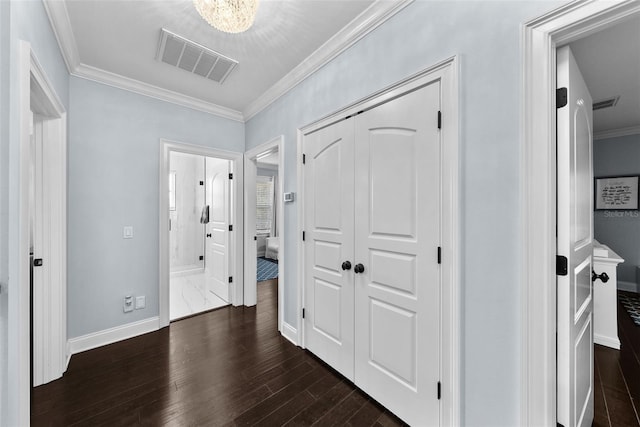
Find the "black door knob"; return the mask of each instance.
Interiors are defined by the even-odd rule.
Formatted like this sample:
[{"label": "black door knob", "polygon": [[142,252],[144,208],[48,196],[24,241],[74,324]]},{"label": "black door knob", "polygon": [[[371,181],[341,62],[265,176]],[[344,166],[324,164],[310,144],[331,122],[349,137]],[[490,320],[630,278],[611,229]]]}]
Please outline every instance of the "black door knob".
[{"label": "black door knob", "polygon": [[346,261],[342,263],[342,270],[350,270],[352,266],[350,262],[348,261]]},{"label": "black door knob", "polygon": [[208,238],[210,238],[212,235],[213,234],[207,233],[206,236]]},{"label": "black door knob", "polygon": [[596,272],[592,270],[592,281],[599,279],[604,283],[608,282],[609,278],[608,274],[605,272],[604,272],[599,275],[595,273]]},{"label": "black door knob", "polygon": [[363,273],[365,270],[364,266],[360,263],[358,264],[356,264],[354,268],[354,272],[357,274],[359,273]]}]

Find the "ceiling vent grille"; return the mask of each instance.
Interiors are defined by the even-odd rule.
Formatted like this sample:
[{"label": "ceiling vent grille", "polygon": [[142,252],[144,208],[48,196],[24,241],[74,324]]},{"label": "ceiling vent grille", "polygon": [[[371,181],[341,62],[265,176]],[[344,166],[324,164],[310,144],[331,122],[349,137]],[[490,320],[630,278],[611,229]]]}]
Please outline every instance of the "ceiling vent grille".
[{"label": "ceiling vent grille", "polygon": [[161,31],[160,41],[156,58],[158,60],[222,84],[239,62],[169,31],[163,28]]},{"label": "ceiling vent grille", "polygon": [[607,99],[594,102],[593,103],[593,111],[612,107],[616,105],[619,100],[620,96],[616,97],[615,97]]}]

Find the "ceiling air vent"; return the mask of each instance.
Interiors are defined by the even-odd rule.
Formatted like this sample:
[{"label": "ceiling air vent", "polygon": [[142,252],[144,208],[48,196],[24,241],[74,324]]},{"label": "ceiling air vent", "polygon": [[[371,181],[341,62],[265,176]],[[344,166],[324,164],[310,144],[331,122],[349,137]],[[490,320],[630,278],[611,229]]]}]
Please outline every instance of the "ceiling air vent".
[{"label": "ceiling air vent", "polygon": [[593,102],[593,108],[592,106],[593,111],[612,107],[616,105],[619,100],[619,96],[607,99]]},{"label": "ceiling air vent", "polygon": [[162,28],[161,33],[160,42],[156,59],[158,60],[222,84],[231,72],[236,66],[238,62],[219,53]]}]

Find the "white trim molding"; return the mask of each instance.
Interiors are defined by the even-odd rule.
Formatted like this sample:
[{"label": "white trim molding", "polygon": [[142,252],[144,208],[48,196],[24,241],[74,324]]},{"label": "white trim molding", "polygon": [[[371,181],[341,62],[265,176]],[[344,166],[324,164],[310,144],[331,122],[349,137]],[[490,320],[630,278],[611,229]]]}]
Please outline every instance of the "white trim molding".
[{"label": "white trim molding", "polygon": [[244,202],[243,192],[244,188],[244,154],[202,146],[178,142],[160,138],[159,175],[159,184],[158,188],[159,194],[159,294],[159,327],[167,327],[170,322],[170,294],[169,283],[170,279],[169,222],[169,215],[164,213],[169,212],[168,182],[170,153],[177,152],[229,160],[233,177],[231,184],[232,215],[230,224],[235,226],[229,241],[229,252],[230,256],[229,275],[233,277],[230,293],[231,304],[235,306],[243,304],[244,270],[243,266],[244,232],[243,220]]},{"label": "white trim molding", "polygon": [[298,332],[296,328],[285,322],[286,323],[283,323],[282,331],[281,332],[284,337],[292,343],[297,346],[299,345],[297,341],[298,336]]},{"label": "white trim molding", "polygon": [[139,94],[199,111],[236,121],[245,122],[241,112],[212,103],[146,83],[81,63],[71,74],[75,76]]},{"label": "white trim molding", "polygon": [[556,47],[578,39],[611,26],[632,14],[640,12],[640,2],[632,0],[578,0],[570,3],[523,24],[522,50],[523,74],[522,134],[523,146],[521,163],[522,169],[521,187],[523,196],[521,209],[523,230],[521,313],[522,317],[521,370],[521,426],[556,425],[556,294],[555,290],[556,222],[556,155],[556,109],[555,102],[556,80]]},{"label": "white trim molding", "polygon": [[117,342],[155,331],[159,330],[159,317],[155,317],[149,318],[89,334],[74,338],[68,340],[69,356],[82,352]]},{"label": "white trim molding", "polygon": [[[443,252],[441,268],[441,379],[442,389],[441,412],[441,425],[461,425],[460,338],[461,313],[460,280],[460,210],[459,151],[459,97],[458,86],[459,66],[458,59],[455,55],[385,88],[297,130],[298,236],[305,229],[304,218],[304,170],[302,166],[303,146],[303,139],[306,135],[337,122],[347,117],[376,106],[419,88],[430,82],[437,80],[441,81],[441,105],[443,121],[441,132],[441,163],[442,167],[441,208],[447,215],[442,215],[441,242]],[[298,268],[298,298],[296,310],[298,314],[298,345],[305,347],[304,324],[301,314],[304,298],[304,264],[301,260],[305,259],[304,246],[301,239],[297,239],[297,251],[300,268]]]},{"label": "white trim molding", "polygon": [[59,46],[61,50],[64,61],[70,74],[74,73],[80,64],[80,58],[74,34],[72,28],[66,5],[64,1],[56,0],[43,0],[43,4]]},{"label": "white trim molding", "polygon": [[364,11],[316,50],[282,78],[251,103],[243,111],[246,122],[301,82],[386,21],[415,0],[377,0]]},{"label": "white trim molding", "polygon": [[595,140],[600,140],[621,137],[635,135],[640,135],[640,126],[632,126],[630,127],[604,131],[595,132],[593,138]]}]

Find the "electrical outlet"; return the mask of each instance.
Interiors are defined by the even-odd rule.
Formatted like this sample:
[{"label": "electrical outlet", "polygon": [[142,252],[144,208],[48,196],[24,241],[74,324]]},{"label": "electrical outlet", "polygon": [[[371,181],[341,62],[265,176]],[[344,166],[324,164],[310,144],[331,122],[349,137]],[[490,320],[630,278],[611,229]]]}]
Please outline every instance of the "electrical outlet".
[{"label": "electrical outlet", "polygon": [[124,226],[123,231],[123,238],[126,239],[132,239],[133,237],[133,226]]},{"label": "electrical outlet", "polygon": [[132,312],[134,309],[134,303],[133,296],[128,295],[124,297],[123,311],[126,313],[128,312]]},{"label": "electrical outlet", "polygon": [[135,299],[135,309],[141,309],[145,308],[146,304],[146,297],[144,296],[137,296]]}]

